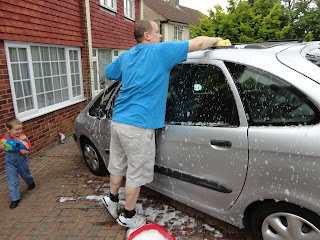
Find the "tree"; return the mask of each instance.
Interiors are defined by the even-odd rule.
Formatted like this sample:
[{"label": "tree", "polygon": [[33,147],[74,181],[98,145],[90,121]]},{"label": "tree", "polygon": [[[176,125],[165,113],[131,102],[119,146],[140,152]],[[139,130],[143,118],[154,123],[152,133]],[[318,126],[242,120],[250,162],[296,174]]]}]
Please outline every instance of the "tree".
[{"label": "tree", "polygon": [[215,11],[211,10],[209,12],[209,17],[204,15],[200,22],[200,26],[192,26],[191,37],[195,37],[200,35],[217,36],[230,39],[233,42],[240,42],[244,43],[271,40],[277,40],[284,39],[290,30],[290,26],[283,26],[282,19],[285,19],[283,14],[282,7],[279,0],[259,0],[241,1],[237,2],[234,0],[228,0],[229,6],[226,14],[219,5],[214,6]]},{"label": "tree", "polygon": [[290,30],[287,35],[288,38],[295,38],[302,39],[306,34],[305,40],[320,40],[320,21],[319,23],[320,15],[320,10],[319,8],[320,4],[320,0],[282,0],[283,4],[285,7],[284,11],[286,18],[287,23],[290,27]]}]

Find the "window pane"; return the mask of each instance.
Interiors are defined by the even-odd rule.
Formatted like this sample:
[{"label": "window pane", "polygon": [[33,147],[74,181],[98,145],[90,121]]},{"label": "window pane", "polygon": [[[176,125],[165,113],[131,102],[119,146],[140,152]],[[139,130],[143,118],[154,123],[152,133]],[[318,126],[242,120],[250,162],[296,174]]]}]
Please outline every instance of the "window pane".
[{"label": "window pane", "polygon": [[73,86],[75,86],[75,75],[71,75],[72,85]]},{"label": "window pane", "polygon": [[308,124],[312,124],[318,114],[319,114],[317,109],[307,97],[297,89],[283,80],[259,69],[243,65],[227,63],[226,64],[233,77],[238,84],[237,86],[241,89],[242,97],[245,104],[248,108],[251,124],[262,125],[287,125]]},{"label": "window pane", "polygon": [[62,95],[60,89],[59,91],[55,91],[54,94],[55,99],[55,103],[59,103],[62,102]]},{"label": "window pane", "polygon": [[33,67],[34,75],[35,78],[42,77],[41,64],[42,63],[33,63]]},{"label": "window pane", "polygon": [[79,86],[80,84],[79,74],[75,74],[75,85]]},{"label": "window pane", "polygon": [[27,56],[26,49],[24,48],[18,48],[19,60],[21,62],[26,62],[27,60]]},{"label": "window pane", "polygon": [[65,50],[62,48],[58,48],[58,52],[59,60],[65,60]]},{"label": "window pane", "polygon": [[69,100],[69,96],[68,89],[63,89],[62,92],[63,101],[65,101]]},{"label": "window pane", "polygon": [[177,123],[188,122],[189,124],[200,125],[209,125],[213,124],[232,125],[238,124],[238,121],[234,122],[234,118],[238,118],[234,99],[232,93],[222,72],[219,68],[213,66],[183,65],[179,65],[171,71],[168,95],[166,121]]},{"label": "window pane", "polygon": [[46,76],[51,76],[50,63],[43,63],[42,65],[43,71],[43,75]]},{"label": "window pane", "polygon": [[49,61],[49,51],[47,47],[40,47],[41,56],[41,60],[44,61]]},{"label": "window pane", "polygon": [[57,61],[58,59],[57,48],[55,48],[51,47],[50,50],[50,57],[51,61]]},{"label": "window pane", "polygon": [[73,51],[70,50],[69,53],[69,57],[72,62],[74,59],[74,55]]},{"label": "window pane", "polygon": [[20,75],[20,71],[19,64],[11,64],[11,67],[13,80],[19,80],[21,79]]},{"label": "window pane", "polygon": [[24,100],[23,99],[19,99],[21,100],[17,100],[17,101],[18,112],[21,113],[19,112],[23,112],[27,109],[25,107]]},{"label": "window pane", "polygon": [[78,61],[78,56],[77,51],[73,51],[74,56],[74,60],[77,61]]},{"label": "window pane", "polygon": [[50,92],[46,94],[46,100],[47,106],[53,105],[54,103],[54,99],[53,92]]},{"label": "window pane", "polygon": [[28,65],[27,63],[23,63],[19,66],[21,67],[21,71],[22,79],[29,79],[29,74]]},{"label": "window pane", "polygon": [[22,98],[23,96],[23,91],[21,82],[15,82],[14,85],[16,98]]},{"label": "window pane", "polygon": [[33,104],[32,97],[29,97],[25,99],[26,106],[26,110],[30,110],[33,109]]},{"label": "window pane", "polygon": [[18,61],[17,49],[15,48],[9,48],[10,61],[11,63],[15,62],[19,62]]},{"label": "window pane", "polygon": [[29,96],[32,95],[30,81],[23,81],[23,85],[24,93],[25,96]]},{"label": "window pane", "polygon": [[58,62],[53,62],[51,63],[52,71],[52,75],[58,75],[59,73],[58,66]]},{"label": "window pane", "polygon": [[60,79],[59,77],[53,77],[53,85],[55,90],[58,89],[60,89],[61,88]]},{"label": "window pane", "polygon": [[66,63],[64,62],[60,62],[59,65],[60,66],[59,71],[60,69],[60,74],[66,74]]},{"label": "window pane", "polygon": [[36,88],[36,92],[38,93],[42,93],[44,92],[44,88],[43,79],[36,79],[35,82]]},{"label": "window pane", "polygon": [[31,46],[31,51],[32,61],[40,61],[40,54],[39,47],[33,46]]},{"label": "window pane", "polygon": [[320,67],[320,48],[318,48],[311,51],[307,53],[309,54],[306,54],[306,58],[313,63]]},{"label": "window pane", "polygon": [[39,108],[43,108],[46,107],[45,96],[44,94],[39,94],[41,95],[37,95],[37,99]]},{"label": "window pane", "polygon": [[77,61],[74,65],[75,73],[79,73],[79,66]]},{"label": "window pane", "polygon": [[71,61],[70,66],[71,73],[75,73],[74,63],[72,62]]},{"label": "window pane", "polygon": [[67,76],[65,75],[61,77],[61,84],[62,88],[64,88],[68,87],[68,85]]},{"label": "window pane", "polygon": [[46,78],[44,79],[45,91],[52,91],[53,90],[52,79],[53,78]]}]

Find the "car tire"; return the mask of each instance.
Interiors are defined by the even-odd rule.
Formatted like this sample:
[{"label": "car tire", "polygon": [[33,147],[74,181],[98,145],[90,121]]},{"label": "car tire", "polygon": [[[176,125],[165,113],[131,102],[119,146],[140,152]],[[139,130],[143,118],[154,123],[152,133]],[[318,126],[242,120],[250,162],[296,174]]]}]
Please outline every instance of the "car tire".
[{"label": "car tire", "polygon": [[285,202],[267,202],[269,203],[262,204],[257,207],[254,212],[251,219],[251,227],[253,238],[255,240],[274,240],[278,239],[287,240],[298,240],[320,239],[320,216],[308,210],[295,205],[290,204]]},{"label": "car tire", "polygon": [[86,139],[85,139],[81,145],[82,147],[81,146],[83,156],[88,167],[93,174],[99,176],[103,176],[107,174],[108,172],[104,162],[100,154],[94,145],[90,140]]}]

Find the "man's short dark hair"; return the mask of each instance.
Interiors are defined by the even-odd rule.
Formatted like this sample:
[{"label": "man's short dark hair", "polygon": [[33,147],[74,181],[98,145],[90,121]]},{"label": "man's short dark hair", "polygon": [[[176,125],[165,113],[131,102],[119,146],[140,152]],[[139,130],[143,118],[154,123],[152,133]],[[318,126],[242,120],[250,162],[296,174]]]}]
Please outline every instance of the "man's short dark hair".
[{"label": "man's short dark hair", "polygon": [[140,20],[136,22],[134,28],[134,36],[137,42],[137,43],[141,43],[144,39],[144,33],[147,32],[152,32],[153,28],[152,29],[151,21],[149,20]]}]

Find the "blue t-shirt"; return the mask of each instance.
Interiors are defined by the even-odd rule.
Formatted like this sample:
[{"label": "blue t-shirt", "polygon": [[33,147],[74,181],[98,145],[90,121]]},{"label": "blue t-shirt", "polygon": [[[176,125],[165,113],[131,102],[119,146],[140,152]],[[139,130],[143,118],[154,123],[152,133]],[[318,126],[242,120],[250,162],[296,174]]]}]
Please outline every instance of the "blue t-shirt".
[{"label": "blue t-shirt", "polygon": [[113,80],[122,81],[122,86],[120,90],[119,95],[115,103],[112,120],[116,122],[122,123],[150,129],[154,129],[164,127],[165,112],[170,70],[177,64],[187,59],[188,49],[188,40],[181,42],[167,42],[156,44],[149,44],[137,45],[128,51],[123,53],[114,61],[108,65],[105,70],[105,75],[108,79]]}]

